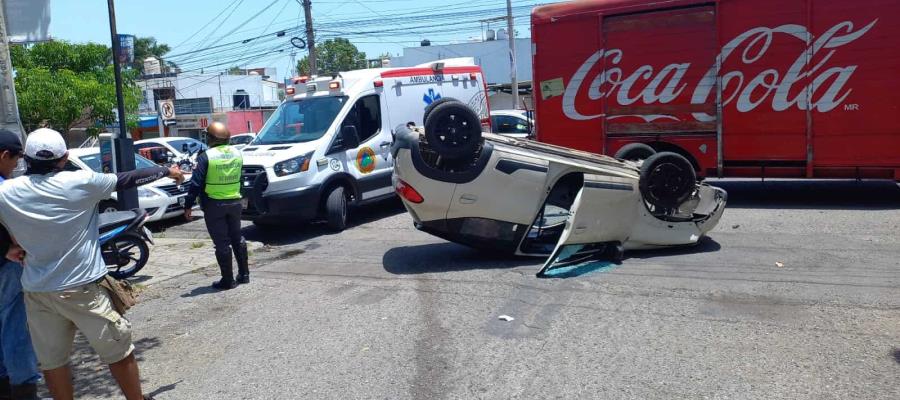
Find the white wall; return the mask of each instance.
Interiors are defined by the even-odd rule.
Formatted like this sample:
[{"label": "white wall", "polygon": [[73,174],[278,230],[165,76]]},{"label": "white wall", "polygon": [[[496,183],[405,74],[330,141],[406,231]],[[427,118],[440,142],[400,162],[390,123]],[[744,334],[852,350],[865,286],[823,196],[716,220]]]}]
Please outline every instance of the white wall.
[{"label": "white wall", "polygon": [[[506,39],[497,41],[491,41],[403,48],[403,56],[391,58],[391,67],[408,67],[441,59],[463,57],[474,57],[477,64],[481,66],[489,84],[497,84],[510,83],[509,43]],[[517,80],[522,81],[530,81],[532,77],[531,38],[520,38],[515,40],[517,67]]]},{"label": "white wall", "polygon": [[152,79],[138,82],[138,86],[143,89],[145,98],[150,102],[142,105],[142,112],[156,112],[156,106],[153,102],[153,90],[165,87],[174,87],[176,99],[212,97],[216,111],[227,111],[233,109],[233,96],[240,88],[250,96],[250,107],[275,107],[279,105],[278,90],[277,83],[263,80],[262,76],[256,75],[229,75],[207,74],[180,74],[176,77]]}]

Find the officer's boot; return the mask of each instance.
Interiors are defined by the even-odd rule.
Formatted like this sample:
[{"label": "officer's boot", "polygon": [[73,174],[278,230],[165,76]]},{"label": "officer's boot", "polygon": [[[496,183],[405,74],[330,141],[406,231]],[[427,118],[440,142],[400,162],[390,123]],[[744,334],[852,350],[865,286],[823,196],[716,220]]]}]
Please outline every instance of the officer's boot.
[{"label": "officer's boot", "polygon": [[232,257],[231,252],[229,252],[227,248],[223,249],[216,248],[215,255],[222,275],[222,279],[212,284],[212,287],[219,290],[224,290],[233,289],[236,285],[234,279],[232,263]]},{"label": "officer's boot", "polygon": [[248,253],[246,241],[242,240],[238,245],[233,246],[234,255],[237,261],[238,272],[237,279],[237,284],[245,284],[249,283],[249,276]]},{"label": "officer's boot", "polygon": [[0,380],[0,400],[11,400],[11,392],[12,388],[8,377],[2,377]]},{"label": "officer's boot", "polygon": [[14,400],[40,400],[37,394],[37,386],[34,382],[29,384],[17,385],[11,385],[11,398]]}]

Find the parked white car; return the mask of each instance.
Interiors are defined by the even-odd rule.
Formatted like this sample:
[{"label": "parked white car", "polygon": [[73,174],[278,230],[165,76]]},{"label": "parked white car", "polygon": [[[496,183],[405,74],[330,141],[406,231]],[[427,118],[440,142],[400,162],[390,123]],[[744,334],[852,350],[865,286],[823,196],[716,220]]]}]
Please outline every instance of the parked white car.
[{"label": "parked white car", "polygon": [[[183,214],[185,198],[187,194],[187,185],[179,185],[171,178],[163,178],[154,182],[138,187],[138,194],[139,206],[148,212],[150,222],[175,217]],[[90,170],[96,172],[101,172],[101,157],[99,148],[77,148],[69,150],[69,161],[66,167],[67,170]],[[101,212],[108,212],[119,211],[116,201],[118,195],[114,193],[109,201],[101,202],[100,206]],[[154,163],[136,154],[135,163],[137,169],[156,167]]]},{"label": "parked white car", "polygon": [[477,115],[460,102],[443,104],[431,111],[423,127],[410,130],[403,126],[397,127],[392,153],[396,161],[393,176],[395,188],[419,229],[445,239],[485,250],[528,256],[548,257],[540,276],[553,269],[599,260],[621,261],[625,251],[691,245],[716,226],[724,211],[727,195],[723,189],[698,183],[692,164],[678,153],[662,152],[640,161],[626,161],[551,145],[481,132]]},{"label": "parked white car", "polygon": [[156,147],[162,147],[167,149],[171,154],[171,158],[170,162],[179,165],[184,173],[190,173],[194,164],[196,163],[196,157],[199,152],[208,148],[206,144],[196,139],[185,137],[165,137],[161,138],[154,138],[141,140],[134,142],[134,152],[139,153],[141,149]]},{"label": "parked white car", "polygon": [[256,137],[256,133],[241,133],[243,134],[238,134],[230,136],[229,144],[235,148],[239,150],[245,147],[251,143]]},{"label": "parked white car", "polygon": [[510,137],[521,138],[526,138],[530,135],[534,128],[534,119],[530,118],[527,111],[523,110],[492,110],[490,114],[491,118],[492,133],[498,134]]}]

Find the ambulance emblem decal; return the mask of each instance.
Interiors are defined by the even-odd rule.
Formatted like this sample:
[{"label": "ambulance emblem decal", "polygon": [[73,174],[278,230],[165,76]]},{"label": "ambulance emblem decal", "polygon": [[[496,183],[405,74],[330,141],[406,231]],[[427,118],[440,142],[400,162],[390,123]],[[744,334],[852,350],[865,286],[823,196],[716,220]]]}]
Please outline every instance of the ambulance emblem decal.
[{"label": "ambulance emblem decal", "polygon": [[366,174],[371,172],[375,169],[376,163],[376,155],[373,149],[369,147],[362,147],[358,152],[356,159],[356,165],[358,169],[361,173]]},{"label": "ambulance emblem decal", "polygon": [[434,89],[428,89],[428,92],[423,95],[423,100],[427,106],[438,100],[442,98],[440,94],[435,92]]}]

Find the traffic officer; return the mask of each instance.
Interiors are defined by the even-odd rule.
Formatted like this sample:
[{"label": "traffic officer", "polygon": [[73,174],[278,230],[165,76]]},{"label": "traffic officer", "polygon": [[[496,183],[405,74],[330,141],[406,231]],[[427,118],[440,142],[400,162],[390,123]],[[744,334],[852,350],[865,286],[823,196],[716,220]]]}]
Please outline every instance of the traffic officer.
[{"label": "traffic officer", "polygon": [[[241,153],[229,145],[230,133],[226,126],[219,122],[213,122],[206,130],[209,149],[198,154],[185,203],[185,219],[191,220],[193,206],[199,197],[206,225],[215,247],[215,255],[221,271],[222,279],[212,284],[213,288],[221,290],[233,289],[237,283],[249,283],[248,253],[246,243],[241,233],[241,215],[242,209],[240,187],[241,172],[243,163]],[[238,273],[236,281],[233,274],[232,251],[237,261]]]}]

